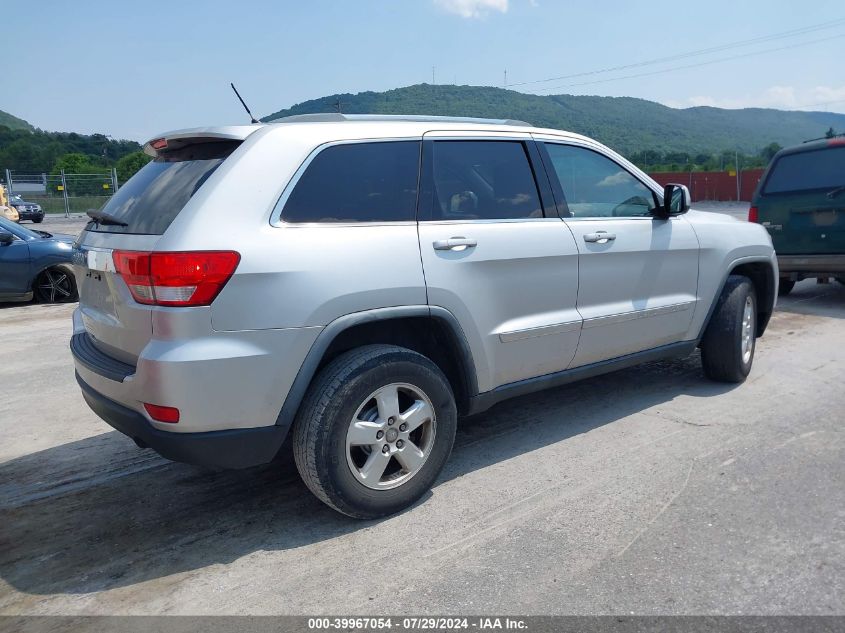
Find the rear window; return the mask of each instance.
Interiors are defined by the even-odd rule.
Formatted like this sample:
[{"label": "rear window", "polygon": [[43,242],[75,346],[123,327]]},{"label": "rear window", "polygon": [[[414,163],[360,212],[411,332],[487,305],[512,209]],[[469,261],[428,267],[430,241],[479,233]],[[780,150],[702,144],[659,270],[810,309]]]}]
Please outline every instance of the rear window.
[{"label": "rear window", "polygon": [[386,141],[378,142],[341,144],[328,147],[318,153],[307,167],[284,205],[281,218],[288,223],[320,222],[325,223],[348,222],[385,222],[413,220],[415,214],[420,146],[419,141]]},{"label": "rear window", "polygon": [[162,235],[189,200],[209,177],[241,142],[239,141],[216,141],[189,145],[173,151],[163,153],[146,165],[124,184],[102,209],[103,213],[128,224],[122,226],[90,222],[87,227],[89,231],[129,234],[145,234]]},{"label": "rear window", "polygon": [[845,185],[845,146],[782,155],[772,167],[766,182],[763,194],[769,194],[824,189],[832,189]]}]

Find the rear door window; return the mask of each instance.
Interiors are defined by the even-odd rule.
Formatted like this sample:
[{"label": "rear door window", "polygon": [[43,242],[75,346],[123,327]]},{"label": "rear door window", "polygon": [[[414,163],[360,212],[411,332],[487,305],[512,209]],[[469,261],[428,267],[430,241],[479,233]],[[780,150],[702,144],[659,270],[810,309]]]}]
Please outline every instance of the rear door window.
[{"label": "rear door window", "polygon": [[169,152],[164,152],[142,168],[120,188],[102,209],[103,213],[127,224],[126,226],[90,222],[87,227],[88,231],[128,234],[145,234],[162,235],[189,200],[238,145],[240,141],[216,141],[192,144]]},{"label": "rear door window", "polygon": [[772,167],[766,181],[763,194],[772,194],[813,190],[831,190],[845,185],[845,146],[782,155]]},{"label": "rear door window", "polygon": [[534,175],[524,143],[520,141],[504,141],[482,140],[476,141],[450,140],[432,142],[430,190],[425,197],[431,201],[428,216],[420,219],[462,221],[543,218],[544,213]]},{"label": "rear door window", "polygon": [[383,141],[362,143],[346,143],[330,146],[319,152],[308,165],[284,205],[281,218],[288,223],[332,223],[413,221],[415,215],[419,167],[420,141]]}]

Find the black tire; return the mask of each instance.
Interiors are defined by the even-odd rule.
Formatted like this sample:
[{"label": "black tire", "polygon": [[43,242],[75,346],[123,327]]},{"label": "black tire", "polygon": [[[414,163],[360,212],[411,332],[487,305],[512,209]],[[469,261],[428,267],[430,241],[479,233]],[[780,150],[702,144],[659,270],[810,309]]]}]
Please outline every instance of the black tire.
[{"label": "black tire", "polygon": [[782,278],[779,280],[778,293],[779,296],[786,296],[791,292],[794,287],[796,282],[794,280],[784,279]]},{"label": "black tire", "polygon": [[[713,381],[732,383],[742,383],[751,371],[756,343],[757,302],[753,285],[749,279],[743,276],[733,275],[728,278],[700,344],[703,369],[706,376]],[[751,304],[750,335],[750,355],[746,360],[743,347],[743,317],[746,303],[750,298]]]},{"label": "black tire", "polygon": [[75,278],[73,273],[68,267],[56,266],[44,270],[37,276],[33,286],[34,295],[39,302],[46,303],[66,303],[78,301],[78,292]]},{"label": "black tire", "polygon": [[34,223],[39,224],[43,222],[43,216],[42,218],[38,218],[34,219],[33,220]]},{"label": "black tire", "polygon": [[[297,469],[308,488],[321,500],[335,510],[354,518],[371,519],[393,514],[411,505],[430,489],[448,459],[453,444],[457,422],[457,412],[454,396],[448,381],[439,368],[425,356],[404,348],[390,345],[368,345],[344,353],[322,369],[311,384],[298,413],[293,430],[293,450]],[[395,488],[377,490],[366,487],[353,473],[347,458],[346,435],[359,407],[377,390],[392,383],[406,383],[417,387],[428,397],[433,409],[436,426],[428,456],[413,476]]]},{"label": "black tire", "polygon": [[836,277],[836,279],[840,284],[845,285],[845,277]]}]

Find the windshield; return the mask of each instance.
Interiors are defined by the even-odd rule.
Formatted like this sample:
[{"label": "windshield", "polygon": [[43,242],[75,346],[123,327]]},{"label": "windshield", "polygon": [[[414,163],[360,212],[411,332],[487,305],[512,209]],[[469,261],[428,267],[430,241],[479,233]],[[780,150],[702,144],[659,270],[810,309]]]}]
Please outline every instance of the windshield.
[{"label": "windshield", "polygon": [[234,149],[239,145],[239,141],[196,143],[174,151],[164,153],[146,165],[124,184],[101,210],[103,214],[126,224],[126,226],[91,222],[87,225],[88,231],[162,235],[189,200]]},{"label": "windshield", "polygon": [[35,232],[24,227],[1,216],[0,217],[0,229],[13,234],[22,239],[40,239],[42,236]]},{"label": "windshield", "polygon": [[782,155],[773,166],[765,184],[764,193],[768,194],[815,190],[831,190],[845,185],[845,146]]}]

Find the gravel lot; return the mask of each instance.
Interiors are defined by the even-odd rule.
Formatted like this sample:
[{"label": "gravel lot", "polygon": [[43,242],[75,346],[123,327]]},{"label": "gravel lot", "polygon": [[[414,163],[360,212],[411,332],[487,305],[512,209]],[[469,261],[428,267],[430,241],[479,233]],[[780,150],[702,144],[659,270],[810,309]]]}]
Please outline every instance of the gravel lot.
[{"label": "gravel lot", "polygon": [[[68,344],[72,306],[23,305],[0,307],[4,361],[0,366],[0,614],[458,614],[491,612],[521,614],[845,614],[845,389],[845,287],[804,281],[781,304],[759,346],[753,373],[742,387],[719,385],[702,379],[698,357],[650,364],[508,402],[461,424],[451,460],[434,490],[411,510],[381,521],[357,522],[335,514],[308,493],[288,459],[246,471],[215,472],[163,460],[114,431],[88,410],[74,381]],[[80,225],[48,219],[40,229],[70,232]]]}]

